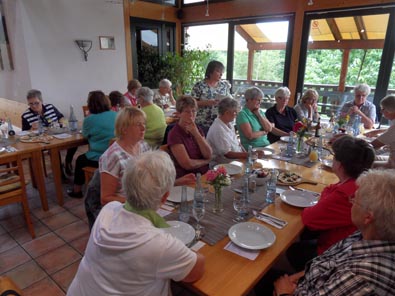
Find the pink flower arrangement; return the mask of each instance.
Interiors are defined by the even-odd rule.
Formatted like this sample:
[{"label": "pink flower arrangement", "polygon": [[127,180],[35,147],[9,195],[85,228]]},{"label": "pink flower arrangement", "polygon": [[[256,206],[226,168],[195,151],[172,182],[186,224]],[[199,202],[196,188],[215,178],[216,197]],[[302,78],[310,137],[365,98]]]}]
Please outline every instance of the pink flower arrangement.
[{"label": "pink flower arrangement", "polygon": [[298,121],[294,124],[293,128],[293,132],[295,132],[299,137],[303,137],[308,128],[308,126],[307,122],[302,121]]},{"label": "pink flower arrangement", "polygon": [[231,180],[229,175],[228,175],[225,167],[221,166],[214,170],[209,170],[206,174],[206,178],[207,182],[215,187],[225,186],[229,186],[231,184]]}]

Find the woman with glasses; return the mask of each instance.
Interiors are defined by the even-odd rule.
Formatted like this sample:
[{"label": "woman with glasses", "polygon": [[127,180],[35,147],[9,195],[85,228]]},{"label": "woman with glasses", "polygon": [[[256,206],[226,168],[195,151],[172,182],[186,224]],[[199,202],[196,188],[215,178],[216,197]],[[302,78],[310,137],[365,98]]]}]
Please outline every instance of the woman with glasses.
[{"label": "woman with glasses", "polygon": [[291,94],[289,89],[286,87],[281,87],[276,90],[275,95],[276,104],[272,107],[268,109],[265,114],[267,118],[270,122],[274,124],[273,130],[269,133],[268,138],[271,144],[277,141],[283,136],[289,136],[298,117],[296,111],[292,108],[288,106],[289,99]]},{"label": "woman with glasses", "polygon": [[90,114],[83,120],[82,135],[89,141],[89,150],[85,154],[81,154],[77,159],[74,175],[74,183],[73,188],[67,191],[68,195],[73,198],[82,198],[83,196],[81,189],[85,181],[85,177],[83,168],[88,166],[93,167],[98,167],[99,163],[98,162],[100,157],[108,147],[111,139],[114,137],[114,128],[116,115],[117,113],[111,110],[111,103],[107,96],[101,91],[93,91],[89,93],[87,103]]},{"label": "woman with glasses", "polygon": [[294,107],[295,111],[297,112],[298,118],[301,121],[305,119],[309,121],[317,122],[319,117],[317,101],[318,101],[319,96],[317,91],[313,89],[308,89],[303,95],[298,103]]},{"label": "woman with glasses", "polygon": [[206,140],[203,131],[195,123],[197,107],[196,100],[190,96],[185,95],[178,98],[176,104],[176,109],[179,114],[179,120],[171,130],[169,133],[167,142],[170,150],[170,153],[175,164],[177,174],[177,178],[181,177],[189,173],[196,173],[200,172],[202,174],[206,173],[209,168],[209,163],[212,157],[212,151],[210,146]]},{"label": "woman with glasses", "polygon": [[334,155],[332,169],[339,179],[338,183],[327,186],[321,193],[318,203],[314,206],[303,210],[302,215],[303,224],[307,227],[307,231],[302,234],[301,241],[291,246],[287,252],[287,256],[290,262],[296,270],[301,270],[307,261],[322,253],[335,243],[348,236],[357,229],[351,220],[351,209],[352,205],[349,200],[355,193],[357,189],[356,180],[361,174],[371,168],[375,157],[375,153],[373,147],[364,140],[345,135],[336,139],[332,145]]},{"label": "woman with glasses", "polygon": [[273,127],[264,114],[264,113],[260,108],[261,101],[263,97],[263,93],[260,89],[256,87],[251,88],[247,89],[244,95],[246,101],[244,106],[237,116],[236,123],[240,136],[241,143],[245,150],[248,150],[248,146],[250,145],[253,147],[262,147],[266,146],[270,144],[267,138],[267,134],[271,131]]}]

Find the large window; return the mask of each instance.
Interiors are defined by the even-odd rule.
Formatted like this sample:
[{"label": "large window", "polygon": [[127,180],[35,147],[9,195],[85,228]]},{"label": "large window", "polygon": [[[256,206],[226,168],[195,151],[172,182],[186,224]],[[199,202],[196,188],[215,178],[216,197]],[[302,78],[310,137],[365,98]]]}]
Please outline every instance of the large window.
[{"label": "large window", "polygon": [[7,33],[4,11],[3,5],[1,0],[0,1],[0,71],[3,70],[12,70],[13,68],[12,58],[11,53],[9,41]]}]

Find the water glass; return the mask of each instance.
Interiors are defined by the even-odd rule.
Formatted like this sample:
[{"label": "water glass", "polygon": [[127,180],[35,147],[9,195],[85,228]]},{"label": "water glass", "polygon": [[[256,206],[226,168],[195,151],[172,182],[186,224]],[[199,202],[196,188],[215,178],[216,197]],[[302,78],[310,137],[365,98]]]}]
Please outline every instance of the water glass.
[{"label": "water glass", "polygon": [[194,199],[193,203],[192,212],[193,216],[195,219],[197,223],[196,224],[196,239],[198,239],[203,235],[203,231],[204,227],[201,225],[200,224],[201,219],[204,217],[205,213],[205,204],[204,199],[202,196]]},{"label": "water glass", "polygon": [[248,208],[247,203],[242,194],[234,193],[233,202],[233,206],[236,212],[237,212],[237,216],[232,220],[235,222],[243,222],[248,214]]}]

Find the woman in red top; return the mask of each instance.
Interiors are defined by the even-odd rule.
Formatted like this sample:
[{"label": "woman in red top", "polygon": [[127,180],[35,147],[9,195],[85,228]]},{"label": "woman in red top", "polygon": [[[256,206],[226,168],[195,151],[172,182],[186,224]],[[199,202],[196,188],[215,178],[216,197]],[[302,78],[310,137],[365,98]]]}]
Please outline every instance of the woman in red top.
[{"label": "woman in red top", "polygon": [[337,139],[332,145],[334,153],[332,169],[339,179],[338,183],[327,186],[322,192],[319,202],[314,206],[309,208],[305,208],[302,213],[302,220],[307,229],[301,236],[301,241],[291,246],[287,252],[287,256],[291,264],[297,270],[303,269],[305,263],[309,260],[322,253],[332,245],[353,233],[356,229],[351,220],[351,209],[352,205],[349,201],[349,197],[353,196],[357,188],[355,181],[360,174],[371,167],[375,157],[374,148],[364,140],[345,135]]}]

